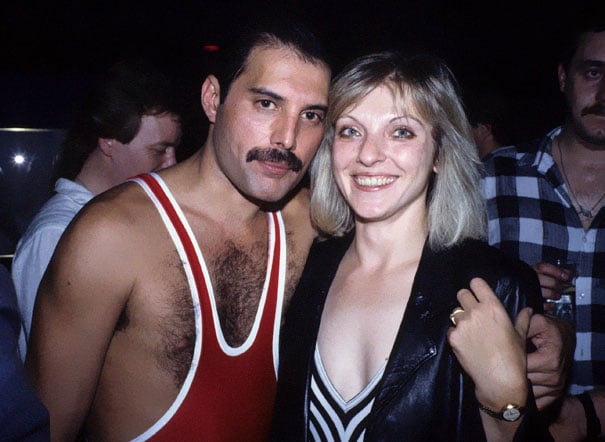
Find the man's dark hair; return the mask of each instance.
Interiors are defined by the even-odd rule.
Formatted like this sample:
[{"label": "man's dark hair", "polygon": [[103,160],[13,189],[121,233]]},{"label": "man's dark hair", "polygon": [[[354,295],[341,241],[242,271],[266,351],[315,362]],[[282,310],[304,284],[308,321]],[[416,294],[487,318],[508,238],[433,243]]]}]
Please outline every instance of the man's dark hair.
[{"label": "man's dark hair", "polygon": [[97,147],[99,138],[115,139],[122,143],[129,143],[137,134],[140,128],[142,117],[148,115],[160,115],[168,112],[180,117],[181,104],[178,100],[171,78],[150,61],[142,59],[131,59],[118,62],[107,71],[98,76],[90,92],[77,114],[73,125],[68,131],[64,140],[54,172],[54,181],[61,177],[73,180],[78,174],[92,151]]},{"label": "man's dark hair", "polygon": [[243,26],[243,30],[238,35],[223,51],[214,75],[218,78],[221,89],[221,104],[225,99],[232,84],[245,70],[248,57],[253,49],[259,47],[284,47],[294,50],[304,61],[323,64],[329,69],[330,65],[327,56],[319,40],[312,30],[303,23],[294,21],[287,17],[280,16],[248,24]]},{"label": "man's dark hair", "polygon": [[490,91],[480,90],[467,93],[465,100],[467,108],[469,122],[474,128],[481,124],[490,125],[493,136],[497,142],[503,145],[507,145],[512,143],[512,123],[513,109],[511,100],[503,92],[491,90]]},{"label": "man's dark hair", "polygon": [[563,32],[563,40],[559,54],[558,60],[562,65],[566,72],[568,71],[571,61],[577,50],[585,33],[605,32],[605,15],[602,0],[595,0],[582,3],[575,9],[573,15],[569,18],[567,32]]}]

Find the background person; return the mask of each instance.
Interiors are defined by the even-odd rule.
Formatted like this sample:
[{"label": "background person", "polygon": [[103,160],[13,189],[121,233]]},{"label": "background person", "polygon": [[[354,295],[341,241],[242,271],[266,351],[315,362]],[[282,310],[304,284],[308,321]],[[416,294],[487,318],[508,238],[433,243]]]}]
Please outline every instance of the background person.
[{"label": "background person", "polygon": [[[604,333],[601,324],[605,324],[605,280],[602,270],[605,266],[605,217],[603,209],[605,190],[605,25],[602,12],[582,14],[580,22],[570,21],[568,29],[569,37],[561,53],[557,70],[559,85],[567,106],[567,114],[562,126],[554,129],[541,140],[499,150],[486,160],[487,172],[482,184],[487,203],[490,227],[489,241],[511,256],[519,257],[533,266],[539,276],[545,300],[559,299],[564,289],[575,286],[575,311],[573,325],[575,329],[576,345],[568,392],[574,394],[605,388],[605,348],[602,337]],[[599,433],[591,412],[584,413],[585,420],[579,417],[584,410],[590,410],[590,403],[585,408],[577,398],[567,397],[562,405],[561,414],[552,430],[558,434],[572,434],[578,427],[598,431],[587,435],[594,438]],[[557,259],[575,264],[575,272],[552,263]],[[597,416],[604,416],[603,400],[594,402]],[[600,392],[583,396],[588,403],[593,396],[600,398]],[[552,309],[551,302],[545,306]]]},{"label": "background person", "polygon": [[[605,266],[605,221],[601,209],[604,203],[605,185],[605,61],[605,24],[601,22],[581,29],[574,37],[561,59],[558,69],[560,87],[568,106],[567,118],[561,127],[555,129],[540,141],[501,149],[486,160],[486,175],[482,182],[483,192],[487,201],[490,230],[489,241],[509,255],[520,258],[534,267],[539,276],[544,299],[558,299],[562,291],[574,282],[576,303],[575,326],[577,342],[569,391],[575,394],[594,387],[605,388],[605,371],[600,369],[605,361],[605,349],[598,324],[605,323],[605,278],[601,271]],[[553,264],[556,259],[576,264],[576,273]]]},{"label": "background person", "polygon": [[66,227],[85,204],[95,196],[135,175],[164,168],[175,164],[175,150],[180,141],[181,133],[179,104],[169,78],[151,64],[142,60],[128,60],[116,64],[100,76],[80,110],[62,145],[55,171],[55,195],[49,199],[32,220],[17,246],[11,269],[25,332],[20,338],[21,357],[25,359],[26,343],[30,334],[32,316],[38,287],[57,244]]},{"label": "background person", "polygon": [[478,90],[473,93],[469,93],[465,102],[468,108],[468,114],[472,129],[473,135],[478,151],[479,157],[483,159],[489,153],[502,146],[510,144],[513,136],[511,129],[512,105],[509,99],[502,93],[495,91]]},{"label": "background person", "polygon": [[38,398],[27,378],[18,351],[18,338],[21,324],[18,310],[16,297],[10,273],[4,265],[0,264],[0,409],[0,440],[7,441],[47,442],[50,437],[50,432],[48,412]]}]

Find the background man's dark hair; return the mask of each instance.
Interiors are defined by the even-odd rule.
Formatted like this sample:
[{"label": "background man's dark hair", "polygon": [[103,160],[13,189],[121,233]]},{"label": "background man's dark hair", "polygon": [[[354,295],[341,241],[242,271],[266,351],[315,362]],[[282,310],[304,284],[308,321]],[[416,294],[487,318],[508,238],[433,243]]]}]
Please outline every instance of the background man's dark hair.
[{"label": "background man's dark hair", "polygon": [[489,125],[493,136],[500,145],[508,145],[516,141],[513,129],[515,126],[512,121],[514,116],[513,109],[513,103],[503,92],[492,90],[476,90],[468,92],[465,98],[465,103],[467,107],[468,117],[470,123],[474,128],[481,124]]},{"label": "background man's dark hair", "polygon": [[97,146],[99,138],[115,139],[123,143],[129,143],[139,131],[142,116],[170,113],[180,116],[182,106],[170,77],[150,61],[142,59],[131,59],[118,62],[107,71],[99,75],[90,92],[76,116],[73,126],[68,130],[55,167],[53,181],[61,177],[73,180],[77,176],[89,155]]},{"label": "background man's dark hair", "polygon": [[310,27],[281,14],[275,17],[263,20],[256,20],[243,26],[240,33],[231,41],[221,53],[214,73],[218,79],[221,89],[221,102],[224,102],[232,84],[246,68],[246,61],[251,51],[257,47],[277,47],[284,46],[295,50],[303,60],[312,62],[323,63],[329,68],[330,62],[319,40]]},{"label": "background man's dark hair", "polygon": [[593,0],[580,3],[570,14],[567,30],[562,32],[562,40],[559,53],[558,60],[563,66],[566,72],[567,72],[572,59],[579,45],[583,34],[590,32],[601,32],[605,31],[605,8],[602,0]]}]

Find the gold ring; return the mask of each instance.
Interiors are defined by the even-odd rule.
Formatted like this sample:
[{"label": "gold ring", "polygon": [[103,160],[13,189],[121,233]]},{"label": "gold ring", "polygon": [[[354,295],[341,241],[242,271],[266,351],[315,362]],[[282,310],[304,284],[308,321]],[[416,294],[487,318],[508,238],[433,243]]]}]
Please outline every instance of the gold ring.
[{"label": "gold ring", "polygon": [[464,309],[460,307],[456,307],[449,316],[450,320],[454,326],[456,326],[456,322],[455,317],[456,314],[464,312]]}]

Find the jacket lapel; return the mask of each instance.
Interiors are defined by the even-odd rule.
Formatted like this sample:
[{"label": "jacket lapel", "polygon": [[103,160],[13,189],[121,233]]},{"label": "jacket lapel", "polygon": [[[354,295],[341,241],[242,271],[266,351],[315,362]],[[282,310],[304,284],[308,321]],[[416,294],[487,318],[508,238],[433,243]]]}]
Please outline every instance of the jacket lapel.
[{"label": "jacket lapel", "polygon": [[442,340],[443,326],[442,322],[457,303],[455,296],[453,302],[447,294],[452,292],[452,280],[455,266],[445,257],[444,253],[434,252],[425,244],[417,272],[415,276],[409,301],[383,376],[382,386],[374,404],[373,416],[378,416],[391,400],[396,397],[401,388],[413,378],[418,369],[436,356],[438,349],[437,343]]}]

